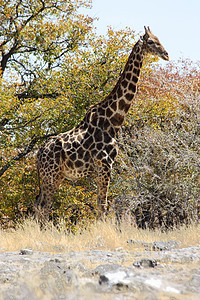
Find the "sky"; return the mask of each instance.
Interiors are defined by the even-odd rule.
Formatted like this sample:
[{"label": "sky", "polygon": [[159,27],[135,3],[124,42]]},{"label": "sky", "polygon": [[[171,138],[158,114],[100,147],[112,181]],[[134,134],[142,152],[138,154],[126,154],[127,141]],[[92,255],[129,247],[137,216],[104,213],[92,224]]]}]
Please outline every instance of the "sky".
[{"label": "sky", "polygon": [[166,0],[164,1],[158,0],[93,0],[93,8],[87,13],[92,17],[97,17],[98,21],[94,23],[99,34],[106,34],[107,26],[111,25],[113,29],[117,30],[125,28],[127,26],[134,30],[139,34],[144,34],[144,26],[150,26],[151,31],[157,36],[169,54],[170,60],[174,60],[176,61],[180,58],[188,58],[194,61],[200,61],[200,0]]}]

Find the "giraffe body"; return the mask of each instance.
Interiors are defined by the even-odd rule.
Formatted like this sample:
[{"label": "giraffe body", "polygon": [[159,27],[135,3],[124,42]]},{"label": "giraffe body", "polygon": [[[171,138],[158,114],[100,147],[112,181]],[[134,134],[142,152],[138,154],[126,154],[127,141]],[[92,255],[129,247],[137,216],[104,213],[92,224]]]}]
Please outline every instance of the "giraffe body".
[{"label": "giraffe body", "polygon": [[145,34],[135,45],[129,57],[123,72],[116,85],[109,95],[105,99],[89,108],[83,120],[73,129],[69,131],[50,138],[43,147],[40,148],[37,157],[37,166],[42,182],[41,191],[36,202],[37,211],[39,212],[39,218],[47,218],[50,212],[52,203],[53,195],[64,178],[72,180],[84,177],[89,177],[94,176],[98,188],[97,195],[98,193],[97,205],[99,218],[105,215],[107,203],[107,195],[111,172],[112,167],[118,152],[116,136],[121,126],[133,100],[137,90],[137,85],[144,56],[149,53],[159,56],[166,60],[169,59],[167,53],[157,38],[151,33],[150,29],[145,27]]}]

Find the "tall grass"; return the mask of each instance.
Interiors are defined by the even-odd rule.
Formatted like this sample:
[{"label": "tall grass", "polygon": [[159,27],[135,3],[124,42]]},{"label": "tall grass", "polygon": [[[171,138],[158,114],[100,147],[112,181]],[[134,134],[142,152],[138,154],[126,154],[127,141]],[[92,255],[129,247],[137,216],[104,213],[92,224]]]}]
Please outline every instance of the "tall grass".
[{"label": "tall grass", "polygon": [[151,242],[161,240],[166,241],[171,240],[180,241],[180,247],[185,247],[200,244],[200,225],[181,226],[181,228],[166,232],[162,232],[159,230],[152,231],[139,229],[124,221],[121,224],[120,230],[119,231],[114,220],[109,220],[105,222],[97,222],[90,227],[75,234],[66,231],[64,224],[60,221],[59,226],[55,227],[52,223],[48,223],[45,228],[41,229],[39,224],[32,219],[28,219],[23,224],[18,226],[16,229],[4,230],[0,230],[0,251],[18,251],[23,248],[28,248],[37,251],[45,251],[53,253],[73,251],[84,251],[93,249],[110,250],[115,250],[121,246],[124,250],[134,250],[134,248],[139,246],[127,244],[127,239],[141,240],[147,242]]}]

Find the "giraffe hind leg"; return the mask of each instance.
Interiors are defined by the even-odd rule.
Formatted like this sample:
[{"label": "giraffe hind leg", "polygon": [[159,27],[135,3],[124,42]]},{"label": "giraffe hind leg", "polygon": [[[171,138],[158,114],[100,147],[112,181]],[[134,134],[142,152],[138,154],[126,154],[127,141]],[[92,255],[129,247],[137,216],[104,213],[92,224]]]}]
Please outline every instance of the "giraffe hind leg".
[{"label": "giraffe hind leg", "polygon": [[37,158],[37,162],[38,174],[40,175],[42,184],[41,185],[39,194],[36,198],[35,205],[35,214],[37,219],[41,222],[48,221],[51,211],[54,193],[56,192],[63,178],[62,173],[62,162],[64,159],[64,152],[62,148],[62,144],[59,138],[54,138],[49,141],[46,145],[39,150]]},{"label": "giraffe hind leg", "polygon": [[36,198],[35,207],[35,215],[37,220],[41,223],[43,223],[52,219],[51,212],[52,214],[52,207],[54,194],[55,194],[63,178],[61,172],[57,174],[56,173],[55,178],[54,178],[49,181],[49,178],[46,177],[42,178],[42,182],[41,189],[39,194]]},{"label": "giraffe hind leg", "polygon": [[49,221],[49,219],[51,212],[53,197],[55,192],[55,188],[49,185],[48,184],[48,188],[42,185],[41,190],[39,194],[36,198],[35,209],[35,213],[36,219],[41,223],[45,223],[43,222]]}]

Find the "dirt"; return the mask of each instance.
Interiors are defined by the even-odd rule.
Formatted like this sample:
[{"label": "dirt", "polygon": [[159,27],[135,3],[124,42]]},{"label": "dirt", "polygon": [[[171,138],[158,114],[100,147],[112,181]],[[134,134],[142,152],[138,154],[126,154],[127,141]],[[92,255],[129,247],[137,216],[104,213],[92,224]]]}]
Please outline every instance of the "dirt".
[{"label": "dirt", "polygon": [[[154,244],[143,243],[146,250],[140,251],[124,250],[123,248],[119,248],[114,251],[93,250],[77,252],[73,251],[65,253],[35,252],[30,249],[23,249],[19,252],[0,252],[0,300],[17,299],[27,299],[31,300],[44,299],[95,300],[99,299],[104,300],[153,299],[200,299],[200,246],[194,247],[182,248],[176,243],[167,244],[162,242]],[[128,243],[142,243],[142,242],[129,240]]]}]

